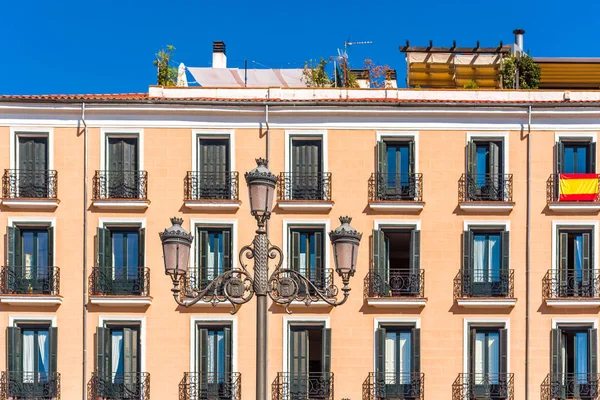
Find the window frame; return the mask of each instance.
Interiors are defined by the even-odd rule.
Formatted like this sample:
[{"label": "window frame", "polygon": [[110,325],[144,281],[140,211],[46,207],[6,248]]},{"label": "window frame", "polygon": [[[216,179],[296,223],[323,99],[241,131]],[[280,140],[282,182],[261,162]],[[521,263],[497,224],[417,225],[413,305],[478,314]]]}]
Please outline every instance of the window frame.
[{"label": "window frame", "polygon": [[282,245],[283,254],[286,260],[284,268],[291,268],[291,257],[288,256],[291,254],[290,248],[291,242],[291,229],[323,229],[323,250],[322,254],[324,258],[322,264],[324,271],[326,271],[331,268],[331,251],[330,240],[328,234],[330,231],[330,219],[324,220],[311,219],[309,220],[294,219],[292,220],[283,220]]},{"label": "window frame", "polygon": [[294,326],[319,326],[327,329],[331,329],[329,316],[284,316],[282,321],[283,329],[283,345],[282,372],[285,373],[289,372],[290,368],[290,360],[288,359],[290,354],[289,348],[291,327]]},{"label": "window frame", "polygon": [[292,140],[296,139],[305,140],[321,140],[321,164],[322,169],[321,173],[325,174],[329,172],[328,163],[328,130],[284,130],[284,172],[288,173],[292,171],[292,156],[291,152],[292,146]]},{"label": "window frame", "polygon": [[229,142],[229,160],[228,160],[230,172],[236,172],[235,141],[235,130],[216,130],[194,129],[193,128],[191,136],[191,159],[192,161],[191,172],[199,172],[199,153],[200,139],[227,139]]},{"label": "window frame", "polygon": [[139,361],[140,373],[145,373],[146,371],[146,316],[112,316],[98,315],[98,326],[106,328],[109,325],[117,325],[126,327],[128,325],[139,325],[139,337],[138,339],[140,343],[139,352]]},{"label": "window frame", "polygon": [[[465,146],[468,146],[469,142],[480,141],[478,140],[491,142],[498,141],[502,142],[502,147],[501,151],[502,159],[502,174],[505,175],[510,174],[509,161],[509,131],[492,132],[468,131],[466,134],[466,139]],[[464,171],[467,172],[469,168],[469,161],[467,156],[465,153],[465,162]]]},{"label": "window frame", "polygon": [[19,156],[17,148],[19,143],[18,138],[21,137],[43,137],[47,138],[48,170],[54,170],[54,128],[42,128],[20,127],[10,127],[10,138],[9,142],[10,150],[9,158],[10,164],[10,169],[16,169],[19,164]]},{"label": "window frame", "polygon": [[511,374],[511,339],[510,318],[464,318],[463,323],[463,373],[470,374],[470,341],[471,329],[472,327],[500,329],[506,329],[507,351],[506,358],[507,356],[507,368],[506,373]]},{"label": "window frame", "polygon": [[30,228],[51,228],[53,232],[53,237],[48,239],[48,240],[52,242],[52,249],[47,249],[51,252],[53,259],[52,265],[49,265],[49,267],[54,267],[60,265],[57,263],[56,242],[57,242],[56,219],[55,217],[7,217],[7,227]]},{"label": "window frame", "polygon": [[[123,228],[142,229],[146,228],[146,218],[99,218],[98,223],[98,227],[106,229],[115,228]],[[140,245],[143,246],[144,252],[143,257],[145,266],[136,266],[139,268],[143,267],[146,268],[147,266],[147,250],[146,241],[147,243],[146,235],[144,235],[144,243],[138,243],[138,249]],[[110,268],[112,268],[114,274],[114,265]],[[114,249],[112,256],[114,260]],[[130,268],[128,267],[120,267],[123,268]],[[97,255],[93,256],[97,258]]]},{"label": "window frame", "polygon": [[[381,317],[379,318],[374,318],[373,323],[373,332],[372,336],[373,340],[372,350],[373,360],[373,367],[372,371],[375,372],[377,369],[377,355],[376,340],[377,330],[382,327],[389,326],[404,326],[413,328],[417,329],[421,329],[421,318],[401,317]],[[421,345],[421,359],[422,357],[422,351],[423,347]],[[422,342],[422,336],[421,338],[421,344]],[[424,365],[421,363],[421,367]]]},{"label": "window frame", "polygon": [[[419,173],[419,131],[376,131],[376,144],[382,141],[393,142],[408,142],[412,140],[414,143],[414,174]],[[374,171],[377,171],[378,155],[375,155]]]},{"label": "window frame", "polygon": [[190,231],[193,237],[193,247],[190,252],[189,265],[194,268],[198,269],[198,249],[200,237],[199,237],[198,232],[199,228],[204,228],[217,229],[221,228],[226,229],[230,229],[231,243],[231,248],[230,261],[232,270],[238,268],[238,255],[236,249],[238,249],[238,223],[237,219],[204,219],[192,218],[190,221]]},{"label": "window frame", "polygon": [[108,146],[108,138],[137,138],[138,156],[138,171],[144,171],[144,128],[117,128],[113,129],[101,128],[100,133],[100,163],[99,170],[103,171],[107,170],[108,154],[107,150]]},{"label": "window frame", "polygon": [[552,235],[551,250],[552,270],[553,276],[559,272],[558,248],[559,242],[559,229],[578,230],[587,229],[592,231],[592,244],[591,248],[592,252],[592,262],[591,264],[593,273],[597,272],[599,268],[600,249],[598,236],[600,231],[599,232],[600,221],[588,221],[580,220],[576,221],[570,220],[552,220]]},{"label": "window frame", "polygon": [[197,372],[197,335],[198,329],[203,325],[211,325],[222,326],[229,325],[231,332],[231,365],[231,372],[238,372],[238,345],[237,341],[238,329],[238,325],[237,316],[192,316],[190,319],[190,347],[189,370],[192,374]]}]

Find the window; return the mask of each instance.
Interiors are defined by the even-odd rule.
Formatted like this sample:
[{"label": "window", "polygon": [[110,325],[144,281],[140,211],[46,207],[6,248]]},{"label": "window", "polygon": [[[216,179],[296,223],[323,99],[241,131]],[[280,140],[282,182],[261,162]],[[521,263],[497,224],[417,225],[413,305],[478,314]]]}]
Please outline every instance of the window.
[{"label": "window", "polygon": [[415,200],[417,193],[415,170],[415,144],[414,140],[382,140],[377,143],[377,200]]},{"label": "window", "polygon": [[[298,272],[304,276],[318,288],[325,288],[326,283],[331,281],[332,278],[325,269],[323,252],[324,244],[324,232],[323,228],[290,228],[290,248],[289,252],[290,268]],[[306,287],[300,280],[298,283],[301,296],[306,294]]]},{"label": "window", "polygon": [[296,137],[291,139],[291,151],[290,172],[291,199],[296,200],[323,200],[327,199],[327,188],[328,183],[324,178],[322,142],[321,138],[300,138]]},{"label": "window", "polygon": [[58,389],[57,358],[57,328],[43,322],[18,322],[14,325],[7,328],[7,355],[8,383],[9,396],[19,397],[24,396],[56,397]]},{"label": "window", "polygon": [[52,226],[44,225],[24,225],[20,225],[7,227],[7,267],[6,271],[9,277],[6,281],[6,289],[9,293],[26,294],[54,294],[57,290],[55,279],[55,269],[53,265],[54,230]]},{"label": "window", "polygon": [[133,393],[139,396],[141,383],[140,374],[140,342],[139,338],[140,326],[136,324],[116,324],[108,322],[104,327],[96,327],[96,376],[100,383],[97,388],[99,396],[111,398],[129,398]]},{"label": "window", "polygon": [[507,296],[510,288],[509,251],[509,232],[497,229],[493,230],[473,228],[465,231],[463,235],[463,295],[477,297]]},{"label": "window", "polygon": [[561,140],[557,142],[555,146],[556,168],[556,172],[560,174],[575,174],[596,173],[595,163],[596,157],[596,143],[592,141],[583,139],[581,140]]},{"label": "window", "polygon": [[231,250],[232,246],[231,235],[231,227],[224,228],[212,227],[198,227],[198,264],[195,279],[200,288],[204,288],[221,274],[232,269],[231,260]]},{"label": "window", "polygon": [[598,382],[597,349],[597,330],[587,326],[565,325],[551,330],[551,366],[552,396],[558,398],[591,398],[596,395]]},{"label": "window", "polygon": [[494,140],[475,138],[467,143],[467,157],[466,192],[467,200],[474,201],[504,201],[507,197],[505,190],[505,170],[503,148],[503,140]]},{"label": "window", "polygon": [[420,231],[413,228],[387,228],[373,230],[372,260],[374,268],[370,275],[371,287],[372,294],[378,296],[417,296],[421,294],[420,249]]},{"label": "window", "polygon": [[144,260],[145,229],[137,227],[111,226],[97,229],[97,270],[94,280],[94,284],[98,294],[133,295],[144,295],[147,290],[147,275]]},{"label": "window", "polygon": [[231,170],[231,156],[230,141],[228,137],[224,138],[206,137],[198,136],[197,143],[198,148],[195,169],[192,173],[192,182],[191,191],[192,199],[232,199],[236,191],[237,180]]},{"label": "window", "polygon": [[331,360],[331,329],[316,325],[311,326],[291,325],[289,332],[289,383],[291,398],[329,398],[331,377],[330,378]]},{"label": "window", "polygon": [[48,135],[36,135],[30,136],[21,134],[17,136],[17,161],[16,163],[17,197],[30,198],[48,198],[51,190],[51,182],[49,170],[49,162]]},{"label": "window", "polygon": [[507,381],[508,363],[507,330],[502,327],[474,326],[470,326],[469,351],[469,365],[470,383],[473,387],[474,395],[472,398],[477,398],[481,397],[488,398],[492,394],[498,398],[506,398],[508,391]]},{"label": "window", "polygon": [[598,295],[597,282],[592,265],[593,258],[592,241],[593,233],[591,229],[578,229],[558,228],[558,234],[559,240],[558,247],[558,269],[557,273],[558,291],[559,296],[564,297],[593,297]]},{"label": "window", "polygon": [[234,379],[232,375],[232,349],[231,326],[217,325],[197,325],[197,336],[198,344],[196,358],[196,369],[198,372],[198,380],[201,384],[202,389],[200,399],[231,399],[234,391]]}]

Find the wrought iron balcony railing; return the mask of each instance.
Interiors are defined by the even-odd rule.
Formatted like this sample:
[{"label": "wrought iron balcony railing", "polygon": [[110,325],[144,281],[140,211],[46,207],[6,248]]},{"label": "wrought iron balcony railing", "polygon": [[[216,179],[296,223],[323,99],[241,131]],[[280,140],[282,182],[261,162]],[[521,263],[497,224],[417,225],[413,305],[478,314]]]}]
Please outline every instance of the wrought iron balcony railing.
[{"label": "wrought iron balcony railing", "polygon": [[543,299],[578,298],[600,298],[600,271],[596,270],[549,270],[545,275],[542,282],[543,292]]},{"label": "wrought iron balcony railing", "polygon": [[4,266],[1,271],[0,278],[0,294],[25,294],[48,295],[58,295],[60,284],[60,271],[58,267],[52,266],[35,267],[31,266]]},{"label": "wrought iron balcony railing", "polygon": [[452,400],[514,400],[514,374],[510,373],[481,373],[468,374],[460,373],[452,385]]},{"label": "wrought iron balcony railing", "polygon": [[[336,286],[334,284],[334,270],[329,268],[319,268],[301,272],[301,274],[312,284],[329,298],[332,298],[336,296],[338,291]],[[302,279],[289,272],[281,272],[279,275],[280,278],[289,278],[294,281],[298,288],[298,296],[303,297],[309,296],[315,298],[315,301],[318,297],[316,291],[314,288],[304,283]],[[275,292],[279,292],[280,288]]]},{"label": "wrought iron balcony railing", "polygon": [[303,174],[288,172],[280,173],[278,184],[278,201],[290,200],[307,201],[332,201],[332,177],[331,173],[325,173]]},{"label": "wrought iron balcony railing", "polygon": [[459,202],[484,201],[509,202],[513,201],[513,174],[463,174],[459,182]]},{"label": "wrought iron balcony railing", "polygon": [[100,376],[94,372],[88,384],[88,400],[95,400],[99,399],[106,400],[150,400],[150,373],[110,373],[105,376]]},{"label": "wrought iron balcony railing", "polygon": [[[560,174],[551,174],[548,179],[546,183],[546,193],[547,203],[559,202],[564,201],[562,202],[591,203],[600,203],[600,190],[590,195],[590,199],[582,200],[573,200],[569,199],[561,200],[560,191]],[[581,174],[586,176],[593,175],[597,175],[598,182],[600,185],[600,174]]]},{"label": "wrought iron balcony railing", "polygon": [[60,386],[60,373],[56,373],[40,372],[36,373],[32,372],[26,372],[2,371],[0,378],[0,399],[11,399],[60,400],[61,389]]},{"label": "wrought iron balcony railing", "polygon": [[373,270],[369,271],[364,280],[364,294],[365,298],[394,297],[424,297],[424,289],[425,285],[424,270],[419,270],[419,272],[414,272],[397,270],[391,269],[384,276]]},{"label": "wrought iron balcony railing", "polygon": [[423,180],[422,173],[387,174],[373,173],[369,180],[369,201],[412,201],[421,202],[423,197]]},{"label": "wrought iron balcony railing", "polygon": [[514,270],[510,270],[502,269],[494,271],[478,269],[472,270],[462,268],[454,278],[454,299],[477,297],[497,297],[514,298]]},{"label": "wrought iron balcony railing", "polygon": [[5,169],[2,181],[2,195],[3,199],[56,199],[58,186],[57,171],[53,170],[31,170]]},{"label": "wrought iron balcony railing", "polygon": [[106,170],[102,171],[96,171],[93,180],[93,200],[120,199],[128,199],[147,200],[147,193],[148,175],[147,171],[121,171]]},{"label": "wrought iron balcony railing", "polygon": [[179,400],[241,400],[241,373],[231,373],[227,374],[221,373],[198,373],[186,372],[179,385]]},{"label": "wrought iron balcony railing", "polygon": [[117,295],[140,296],[150,296],[150,269],[145,267],[133,267],[93,267],[92,272],[89,278],[89,295]]},{"label": "wrought iron balcony railing", "polygon": [[363,383],[363,400],[398,399],[424,400],[424,373],[379,373],[371,372]]},{"label": "wrought iron balcony railing", "polygon": [[564,374],[548,374],[541,385],[540,389],[541,395],[541,400],[596,400],[599,396],[599,375],[586,373],[568,373]]},{"label": "wrought iron balcony railing", "polygon": [[334,377],[333,373],[328,373],[312,372],[301,374],[279,372],[272,384],[272,400],[334,400]]},{"label": "wrought iron balcony railing", "polygon": [[188,171],[184,181],[184,200],[239,200],[239,176],[238,172],[207,173],[192,171]]}]

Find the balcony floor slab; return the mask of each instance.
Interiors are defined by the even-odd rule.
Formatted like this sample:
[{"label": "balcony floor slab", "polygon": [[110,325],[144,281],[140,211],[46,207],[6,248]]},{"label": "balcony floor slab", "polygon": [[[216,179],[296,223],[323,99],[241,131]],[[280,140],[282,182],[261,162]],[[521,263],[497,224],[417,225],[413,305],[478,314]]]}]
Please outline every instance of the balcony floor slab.
[{"label": "balcony floor slab", "polygon": [[398,212],[406,211],[413,212],[420,211],[425,207],[425,202],[413,201],[370,201],[369,206],[372,210],[377,211],[383,212],[388,211],[400,211]]},{"label": "balcony floor slab", "polygon": [[514,202],[500,202],[472,201],[470,202],[460,202],[459,205],[460,209],[466,212],[505,212],[507,213],[512,211],[514,207]]},{"label": "balcony floor slab", "polygon": [[295,211],[327,211],[333,209],[334,201],[315,201],[293,200],[282,200],[277,202],[278,207],[284,210]]},{"label": "balcony floor slab", "polygon": [[591,213],[598,213],[600,210],[600,203],[594,202],[587,202],[589,203],[581,202],[548,202],[548,207],[551,211],[558,212],[570,212],[578,213],[576,212]]},{"label": "balcony floor slab", "polygon": [[185,200],[184,203],[185,207],[196,210],[236,210],[240,208],[241,201],[235,200],[210,200]]},{"label": "balcony floor slab", "polygon": [[2,202],[3,205],[9,208],[18,209],[52,209],[58,207],[60,200],[56,199],[3,199]]},{"label": "balcony floor slab", "polygon": [[92,206],[103,209],[147,209],[151,201],[147,200],[140,200],[134,199],[130,200],[124,199],[96,199],[92,201]]},{"label": "balcony floor slab", "polygon": [[507,308],[516,306],[517,299],[515,298],[458,298],[457,301],[458,306],[466,308]]},{"label": "balcony floor slab", "polygon": [[546,299],[545,302],[548,307],[559,308],[595,308],[600,307],[600,298],[584,298],[580,299],[572,298],[566,298],[564,299]]},{"label": "balcony floor slab", "polygon": [[36,295],[25,294],[21,295],[0,295],[0,303],[16,306],[56,306],[62,304],[62,296],[54,295]]},{"label": "balcony floor slab", "polygon": [[367,305],[378,308],[414,308],[425,307],[428,298],[406,298],[398,297],[396,298],[367,298]]},{"label": "balcony floor slab", "polygon": [[115,306],[138,307],[142,307],[150,305],[152,301],[152,297],[148,296],[101,296],[93,295],[89,297],[89,302],[92,304],[102,306]]}]

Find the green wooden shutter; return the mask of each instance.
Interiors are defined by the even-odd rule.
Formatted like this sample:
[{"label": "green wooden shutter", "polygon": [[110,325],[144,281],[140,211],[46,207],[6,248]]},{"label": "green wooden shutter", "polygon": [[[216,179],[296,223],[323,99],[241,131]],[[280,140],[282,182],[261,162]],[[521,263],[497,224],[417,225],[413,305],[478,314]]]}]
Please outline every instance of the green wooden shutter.
[{"label": "green wooden shutter", "polygon": [[290,262],[291,262],[290,266],[292,270],[299,271],[300,269],[300,264],[299,260],[300,252],[300,232],[292,231],[290,236],[291,238],[291,255]]},{"label": "green wooden shutter", "polygon": [[108,138],[108,168],[106,169],[113,171],[123,171],[123,143],[121,139],[115,138]]},{"label": "green wooden shutter", "polygon": [[201,375],[208,373],[208,351],[209,347],[208,342],[208,329],[198,329],[199,338],[198,343],[199,347],[198,352],[199,359],[198,360],[198,366],[197,366],[200,376],[204,379],[205,377]]},{"label": "green wooden shutter", "polygon": [[582,233],[582,281],[583,289],[580,295],[586,297],[590,297],[594,296],[595,291],[590,285],[592,271],[591,268],[591,242],[589,233]]},{"label": "green wooden shutter", "polygon": [[375,381],[376,391],[377,397],[382,398],[386,398],[386,379],[385,358],[386,351],[385,347],[386,337],[386,328],[377,328],[375,336],[375,352],[376,362]]},{"label": "green wooden shutter", "polygon": [[49,372],[54,373],[58,372],[57,365],[58,343],[58,327],[50,327],[49,330],[48,340],[49,342]]},{"label": "green wooden shutter", "polygon": [[562,331],[559,329],[552,329],[551,332],[551,378],[553,391],[558,391],[558,393],[552,393],[553,397],[561,397],[565,390],[564,384],[563,367],[563,347]]},{"label": "green wooden shutter", "polygon": [[228,271],[232,269],[231,260],[231,233],[230,229],[225,229],[227,230],[223,230],[223,271]]},{"label": "green wooden shutter", "polygon": [[145,267],[145,228],[140,228],[138,231],[139,238],[138,239],[138,267],[140,267],[140,271],[142,271],[141,267]]},{"label": "green wooden shutter", "polygon": [[7,248],[6,261],[8,266],[22,266],[22,252],[21,233],[19,228],[15,227],[7,227]]},{"label": "green wooden shutter", "polygon": [[476,358],[476,329],[470,328],[469,333],[469,362],[470,374],[474,374],[476,370],[475,362]]},{"label": "green wooden shutter", "polygon": [[206,284],[208,279],[208,275],[209,267],[213,267],[208,265],[209,235],[207,230],[199,230],[198,258],[198,274],[196,278],[200,280],[199,284],[201,288],[204,288]]},{"label": "green wooden shutter", "polygon": [[506,374],[508,371],[508,334],[507,329],[499,329],[499,347],[500,363],[499,370],[500,374]]},{"label": "green wooden shutter", "polygon": [[420,237],[421,239],[420,231],[415,229],[411,231],[410,263],[410,268],[411,272],[410,283],[411,283],[410,292],[413,294],[420,294],[420,286],[423,282],[420,282],[420,256],[421,244]]},{"label": "green wooden shutter", "polygon": [[414,140],[410,140],[408,144],[409,156],[409,161],[408,166],[409,164],[409,169],[408,173],[412,176],[415,172],[416,167],[415,154],[415,142]]},{"label": "green wooden shutter", "polygon": [[503,231],[501,237],[501,246],[502,256],[500,273],[501,285],[501,290],[503,295],[508,295],[510,286],[510,231]]},{"label": "green wooden shutter", "polygon": [[100,379],[105,379],[110,378],[111,370],[110,366],[111,350],[111,338],[110,329],[103,327],[96,327],[96,373]]},{"label": "green wooden shutter", "polygon": [[18,146],[19,156],[19,170],[29,171],[33,170],[33,140],[26,138],[20,138]]},{"label": "green wooden shutter", "polygon": [[568,262],[569,258],[568,251],[568,234],[564,232],[559,232],[559,246],[558,250],[559,270],[557,271],[558,277],[559,286],[558,291],[559,296],[566,296],[568,291],[569,282],[568,271]]},{"label": "green wooden shutter", "polygon": [[332,337],[332,333],[330,328],[322,328],[322,365],[323,365],[322,369],[324,374],[329,374],[331,371],[331,353]]},{"label": "green wooden shutter", "polygon": [[49,228],[48,226],[48,247],[47,252],[48,256],[47,265],[50,266],[54,266],[54,227],[50,226]]},{"label": "green wooden shutter", "polygon": [[224,369],[223,367],[225,378],[225,382],[229,382],[232,378],[230,376],[232,372],[232,344],[231,329],[227,327],[223,328],[224,336]]},{"label": "green wooden shutter", "polygon": [[323,288],[325,283],[324,280],[326,275],[323,269],[323,235],[321,231],[316,231],[314,235],[315,245],[315,270],[314,276],[310,272],[310,278],[315,284],[319,285]]},{"label": "green wooden shutter", "polygon": [[594,142],[590,142],[588,146],[588,158],[589,156],[588,163],[588,173],[596,173],[596,143]]},{"label": "green wooden shutter", "polygon": [[375,295],[386,296],[391,295],[388,280],[388,269],[387,252],[385,240],[385,233],[381,230],[373,230],[372,258],[373,262],[373,271],[372,288]]},{"label": "green wooden shutter", "polygon": [[112,238],[109,230],[104,228],[99,227],[97,230],[96,240],[97,254],[97,263],[98,267],[112,267]]},{"label": "green wooden shutter", "polygon": [[598,373],[598,333],[597,329],[588,329],[588,349],[589,373],[593,376],[592,379],[594,382]]},{"label": "green wooden shutter", "polygon": [[473,179],[472,175],[476,173],[476,146],[474,142],[470,140],[467,144],[466,149],[466,158],[467,174],[469,175],[469,179]]},{"label": "green wooden shutter", "polygon": [[[563,173],[564,169],[564,144],[560,141],[555,143],[555,169],[556,167],[555,173],[558,174]],[[557,186],[558,182],[556,182]]]},{"label": "green wooden shutter", "polygon": [[[377,170],[378,174],[383,175],[387,174],[388,170],[387,163],[387,145],[385,141],[382,140],[377,142],[376,146],[377,158]],[[383,176],[380,178],[384,178]]]},{"label": "green wooden shutter", "polygon": [[502,173],[502,167],[500,157],[499,159],[500,154],[500,150],[498,144],[494,142],[489,142],[489,162],[488,171],[492,176],[496,177]]},{"label": "green wooden shutter", "polygon": [[6,331],[7,357],[6,362],[7,370],[14,373],[19,374],[22,370],[22,342],[21,329],[18,327],[12,327],[8,326]]},{"label": "green wooden shutter", "polygon": [[[416,374],[421,372],[420,361],[421,356],[420,351],[421,335],[420,328],[412,328],[411,331],[412,340],[411,343],[412,346],[411,351],[411,366],[412,370],[411,372]],[[417,379],[417,377],[413,377],[412,379]]]},{"label": "green wooden shutter", "polygon": [[290,382],[290,391],[292,395],[292,398],[306,398],[308,387],[308,357],[309,351],[308,332],[305,330],[292,330],[290,333],[290,373],[291,377]]},{"label": "green wooden shutter", "polygon": [[472,250],[473,242],[473,232],[469,230],[463,231],[463,281],[462,283],[463,287],[462,294],[466,296],[472,295],[472,290],[474,274],[474,255]]},{"label": "green wooden shutter", "polygon": [[[46,139],[39,138],[34,140],[34,166],[33,166],[36,171],[42,171],[47,170],[47,143]],[[42,180],[43,183],[43,177]]]},{"label": "green wooden shutter", "polygon": [[123,331],[123,343],[124,371],[125,375],[129,375],[131,377],[138,372],[138,332],[136,329],[124,328]]}]

